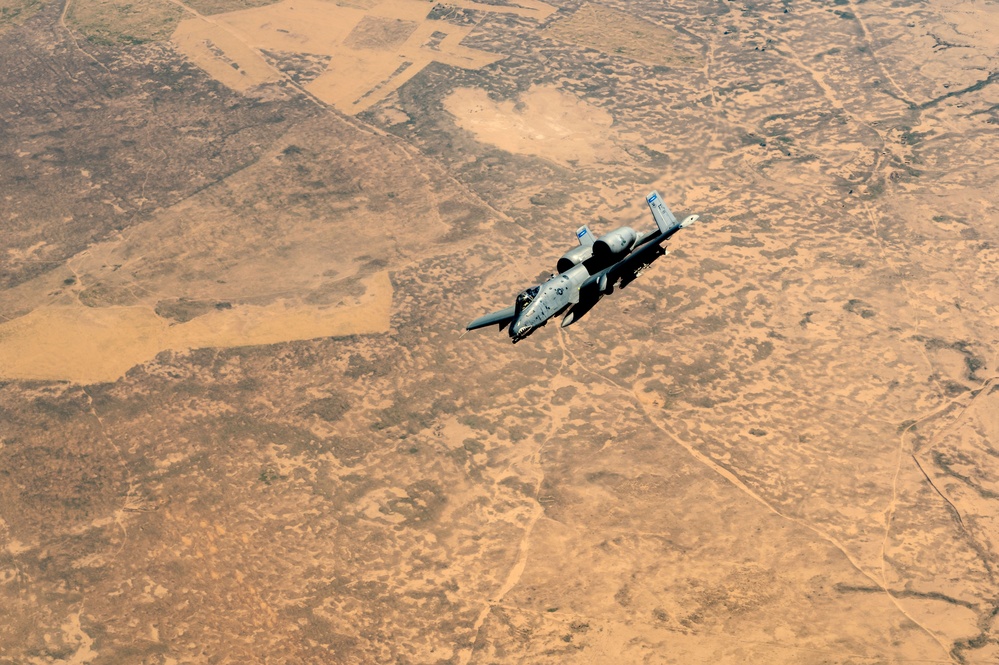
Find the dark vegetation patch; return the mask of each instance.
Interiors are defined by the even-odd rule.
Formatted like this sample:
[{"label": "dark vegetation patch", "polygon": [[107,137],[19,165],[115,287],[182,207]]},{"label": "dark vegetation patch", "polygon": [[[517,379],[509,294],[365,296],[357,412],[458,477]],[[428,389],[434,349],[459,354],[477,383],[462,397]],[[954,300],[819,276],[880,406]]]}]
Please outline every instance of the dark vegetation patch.
[{"label": "dark vegetation patch", "polygon": [[570,198],[567,192],[541,192],[530,196],[530,202],[536,206],[560,207],[566,204]]},{"label": "dark vegetation patch", "polygon": [[575,386],[565,386],[556,390],[551,399],[553,405],[560,406],[571,402],[576,395],[578,391]]},{"label": "dark vegetation patch", "polygon": [[29,18],[41,8],[42,4],[41,0],[4,0],[0,5],[0,34],[13,27],[21,24]]},{"label": "dark vegetation patch", "polygon": [[212,301],[194,300],[183,298],[178,299],[162,300],[155,305],[155,313],[162,318],[170,319],[178,323],[183,323],[194,319],[215,309],[220,303],[213,303]]},{"label": "dark vegetation patch", "polygon": [[333,395],[328,397],[318,399],[313,401],[302,407],[301,412],[305,415],[314,415],[328,422],[338,422],[350,410],[351,404],[348,399],[340,395]]},{"label": "dark vegetation patch", "polygon": [[865,319],[869,319],[875,317],[876,313],[872,306],[864,301],[859,299],[851,299],[842,307],[846,311],[857,315]]},{"label": "dark vegetation patch", "polygon": [[406,489],[406,496],[390,500],[387,505],[392,512],[403,515],[405,519],[404,524],[411,526],[427,524],[435,520],[440,514],[446,502],[446,495],[441,486],[431,480],[422,480],[411,484]]},{"label": "dark vegetation patch", "polygon": [[268,486],[277,481],[283,478],[278,471],[269,467],[260,471],[258,477],[258,481]]},{"label": "dark vegetation patch", "polygon": [[455,5],[443,3],[436,3],[426,18],[430,20],[437,20],[444,21],[459,26],[468,26],[473,25],[482,17],[482,12],[475,10],[463,8]]},{"label": "dark vegetation patch", "polygon": [[[268,61],[283,73],[287,75],[297,84],[306,85],[320,76],[325,70],[331,60],[331,56],[262,49],[260,50]],[[289,146],[283,153],[287,155],[291,149],[297,148],[297,146]]]},{"label": "dark vegetation patch", "polygon": [[98,307],[118,306],[134,304],[136,300],[135,295],[126,288],[115,285],[98,283],[94,285],[86,288],[78,294],[79,301],[86,306],[91,307]]},{"label": "dark vegetation patch", "polygon": [[936,450],[932,450],[932,457],[935,465],[947,475],[960,481],[985,499],[999,499],[999,493],[987,488],[969,476],[961,473],[953,468],[956,464],[970,465],[975,466],[974,461],[959,453],[954,451],[947,453]]},{"label": "dark vegetation patch", "polygon": [[[910,589],[904,589],[900,590],[888,590],[893,597],[900,598],[910,598],[941,601],[951,605],[964,607],[973,610],[977,610],[977,605],[970,602],[955,598],[939,592],[922,592]],[[849,585],[842,583],[836,583],[833,588],[839,593],[857,593],[882,594],[886,592],[882,587]]]},{"label": "dark vegetation patch", "polygon": [[977,372],[985,366],[985,360],[980,356],[974,353],[969,342],[961,340],[951,342],[938,338],[933,338],[920,335],[916,335],[911,338],[923,343],[925,348],[929,351],[944,349],[950,349],[958,352],[964,356],[964,360],[966,371],[966,379],[973,381],[981,381],[980,377],[977,376]]},{"label": "dark vegetation patch", "polygon": [[104,46],[138,45],[154,41],[164,41],[168,39],[184,16],[183,8],[163,0],[77,0],[69,4],[66,20],[69,25],[85,37],[90,44]]},{"label": "dark vegetation patch", "polygon": [[746,342],[753,347],[753,361],[758,362],[767,359],[773,353],[774,347],[773,343],[767,339],[758,343],[755,339],[751,339]]},{"label": "dark vegetation patch", "polygon": [[17,30],[17,39],[6,39],[0,76],[0,107],[9,109],[0,138],[0,180],[4,183],[0,214],[4,221],[4,246],[12,250],[41,247],[22,261],[16,251],[0,254],[0,288],[9,288],[56,267],[88,245],[145,220],[150,212],[173,204],[255,161],[291,124],[318,111],[298,97],[266,102],[232,92],[162,44],[123,47],[80,43],[81,50],[58,24],[60,5],[52,2]]},{"label": "dark vegetation patch", "polygon": [[200,13],[205,15],[209,15],[259,7],[273,4],[278,0],[185,0],[186,3]]}]

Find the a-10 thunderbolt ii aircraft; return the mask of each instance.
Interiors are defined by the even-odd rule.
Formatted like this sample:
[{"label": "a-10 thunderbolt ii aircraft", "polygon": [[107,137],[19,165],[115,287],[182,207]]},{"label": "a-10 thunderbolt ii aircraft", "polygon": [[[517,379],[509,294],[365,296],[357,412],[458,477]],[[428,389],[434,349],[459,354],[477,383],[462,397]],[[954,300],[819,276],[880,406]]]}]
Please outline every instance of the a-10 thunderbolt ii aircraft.
[{"label": "a-10 thunderbolt ii aircraft", "polygon": [[565,327],[580,319],[603,295],[612,293],[615,285],[626,286],[657,259],[668,252],[661,245],[678,231],[696,221],[699,215],[690,215],[679,223],[655,190],[646,197],[657,227],[640,235],[630,227],[621,227],[596,239],[586,225],[575,231],[579,245],[562,256],[557,263],[557,274],[541,284],[527,289],[517,295],[514,305],[476,319],[466,326],[467,331],[498,324],[500,330],[509,325],[509,335],[515,343],[525,338],[560,313],[565,312],[560,326]]}]

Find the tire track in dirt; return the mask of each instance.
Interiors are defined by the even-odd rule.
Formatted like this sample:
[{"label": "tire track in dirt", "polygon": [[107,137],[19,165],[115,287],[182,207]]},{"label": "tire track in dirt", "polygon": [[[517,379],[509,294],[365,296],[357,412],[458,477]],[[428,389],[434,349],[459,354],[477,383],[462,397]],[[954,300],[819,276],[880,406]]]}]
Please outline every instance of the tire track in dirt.
[{"label": "tire track in dirt", "polygon": [[[495,607],[499,606],[508,593],[518,584],[526,568],[530,552],[531,538],[538,521],[544,516],[545,509],[540,500],[540,494],[545,478],[542,462],[542,453],[547,445],[563,426],[563,417],[553,408],[550,414],[549,428],[546,436],[528,461],[537,467],[538,473],[531,513],[518,546],[517,557],[507,574],[503,584],[496,593],[494,598],[487,601],[472,627],[470,645],[467,652],[460,654],[458,661],[461,665],[467,665],[475,653],[476,643],[486,620]],[[550,387],[557,388],[556,384],[568,382],[563,373],[567,366],[567,350],[561,333],[558,339],[563,352],[559,368],[549,382]]]},{"label": "tire track in dirt", "polygon": [[[400,138],[377,127],[337,111],[334,107],[316,96],[293,79],[291,75],[280,70],[269,61],[260,50],[235,31],[190,7],[181,0],[169,0],[174,4],[180,7],[195,17],[205,21],[232,36],[263,59],[270,70],[290,87],[328,113],[334,114],[360,132],[386,140],[389,145],[414,160],[422,158],[422,154],[418,150],[407,144]],[[486,208],[502,220],[516,225],[521,229],[525,238],[533,237],[537,240],[537,235],[521,223],[485,200],[466,185],[445,171],[438,165],[428,160],[423,164],[436,169],[441,177],[445,178],[454,186],[476,203]],[[519,265],[516,267],[524,279],[530,279]],[[430,176],[423,169],[419,173],[430,183]]]},{"label": "tire track in dirt", "polygon": [[[109,569],[126,546],[128,538],[128,530],[123,519],[126,512],[130,512],[130,506],[136,487],[135,479],[129,468],[120,448],[108,433],[104,422],[96,410],[92,396],[84,386],[80,388],[86,398],[90,414],[97,422],[101,437],[114,451],[128,483],[128,488],[121,507],[114,512],[114,522],[122,532],[122,540],[120,545],[104,566]],[[65,636],[74,640],[78,645],[65,661],[69,665],[82,665],[91,661],[100,654],[91,648],[96,640],[81,628],[81,618],[84,614],[87,598],[87,594],[83,593],[75,614],[71,614],[62,628]]]},{"label": "tire track in dirt", "polygon": [[896,90],[900,99],[908,104],[913,108],[917,106],[908,95],[896,81],[878,57],[876,48],[870,31],[862,16],[857,10],[858,3],[854,0],[849,0],[849,5],[854,18],[861,28],[871,58],[881,72]]},{"label": "tire track in dirt", "polygon": [[[99,60],[80,46],[76,33],[69,27],[66,21],[70,6],[72,0],[64,0],[63,7],[59,17],[59,25],[66,33],[72,41],[75,48],[99,66],[106,73],[110,75],[111,71]],[[70,75],[70,79],[77,80]]]},{"label": "tire track in dirt", "polygon": [[[558,621],[563,618],[578,622],[597,623],[612,626],[629,632],[639,625],[653,631],[679,633],[685,636],[715,638],[730,641],[731,635],[721,632],[706,630],[677,631],[646,620],[634,619],[622,620],[567,611],[561,608],[555,616],[544,610],[538,610],[505,604],[498,604],[494,607],[511,613],[531,615],[540,620]],[[841,662],[844,657],[879,663],[886,662],[884,656],[878,655],[871,656],[845,651],[841,649],[833,650],[786,643],[775,640],[762,640],[740,639],[738,644],[772,648],[775,647],[803,653],[837,657],[832,662]],[[893,659],[889,662],[902,664],[907,663],[947,664],[954,662],[950,659],[928,658]]]},{"label": "tire track in dirt", "polygon": [[[901,601],[893,596],[889,589],[887,556],[892,526],[898,506],[899,482],[906,453],[906,437],[917,425],[945,415],[952,408],[959,407],[963,396],[959,396],[936,407],[926,414],[915,419],[900,433],[895,466],[891,484],[891,497],[884,511],[884,534],[881,547],[881,586],[897,606]],[[984,566],[990,578],[994,580],[992,567],[980,544],[968,530],[961,514],[956,506],[933,481],[924,469],[917,456],[918,451],[910,446],[908,452],[915,465],[934,491],[944,502],[948,510],[955,516],[959,529]],[[891,258],[881,237],[877,216],[868,202],[863,202],[863,212],[872,228],[872,235],[878,246],[879,252],[886,267],[895,274],[906,295],[906,302],[911,303],[915,301],[907,280],[907,275]],[[943,435],[953,429],[977,400],[988,391],[984,389],[998,377],[991,377],[984,380],[977,393],[942,431],[938,433],[924,450],[929,451]],[[932,372],[933,364],[923,345],[919,343],[917,347],[927,366]],[[917,318],[912,330],[914,337],[920,334],[921,319]],[[993,360],[993,367],[999,356],[998,352]],[[947,652],[953,657],[953,648]],[[893,195],[889,189],[888,196]]]},{"label": "tire track in dirt", "polygon": [[650,412],[646,403],[642,400],[637,386],[629,388],[608,377],[587,367],[567,348],[573,360],[581,369],[614,387],[637,403],[641,409],[647,421],[676,444],[682,447],[698,462],[720,476],[775,515],[812,532],[839,550],[855,570],[867,578],[886,594],[890,601],[901,614],[937,643],[948,659],[942,662],[955,662],[947,645],[931,630],[906,611],[896,597],[892,595],[883,582],[873,573],[867,570],[863,566],[838,539],[816,526],[782,512],[754,491],[733,472],[719,464],[687,442],[677,436],[658,421]]}]

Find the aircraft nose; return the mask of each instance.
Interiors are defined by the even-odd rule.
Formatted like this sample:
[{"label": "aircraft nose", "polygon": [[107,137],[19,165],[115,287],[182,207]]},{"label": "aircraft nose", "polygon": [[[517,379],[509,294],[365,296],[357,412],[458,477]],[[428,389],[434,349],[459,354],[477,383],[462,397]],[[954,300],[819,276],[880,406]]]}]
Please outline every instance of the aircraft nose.
[{"label": "aircraft nose", "polygon": [[515,339],[522,336],[522,335],[529,326],[525,324],[521,323],[520,319],[515,319],[517,320],[512,321],[508,329],[510,337]]}]

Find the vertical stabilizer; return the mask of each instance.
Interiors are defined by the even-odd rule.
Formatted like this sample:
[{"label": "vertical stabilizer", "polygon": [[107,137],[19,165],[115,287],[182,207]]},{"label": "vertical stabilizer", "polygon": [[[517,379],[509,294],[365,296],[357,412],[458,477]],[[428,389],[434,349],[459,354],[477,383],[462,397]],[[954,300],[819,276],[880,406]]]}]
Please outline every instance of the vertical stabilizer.
[{"label": "vertical stabilizer", "polygon": [[576,230],[576,236],[581,246],[592,246],[596,240],[587,225],[585,225]]},{"label": "vertical stabilizer", "polygon": [[657,191],[653,191],[647,195],[647,200],[657,226],[662,234],[670,229],[677,226],[678,222]]}]

